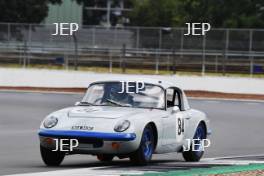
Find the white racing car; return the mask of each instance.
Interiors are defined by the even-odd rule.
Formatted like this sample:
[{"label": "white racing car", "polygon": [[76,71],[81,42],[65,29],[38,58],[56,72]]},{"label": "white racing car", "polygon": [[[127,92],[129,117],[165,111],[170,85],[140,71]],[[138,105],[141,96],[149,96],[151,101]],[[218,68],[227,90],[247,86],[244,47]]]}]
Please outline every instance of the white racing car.
[{"label": "white racing car", "polygon": [[123,81],[109,81],[95,82],[90,84],[84,97],[81,102],[77,102],[74,107],[66,108],[52,113],[45,118],[41,124],[39,132],[41,156],[45,164],[49,166],[55,166],[60,165],[66,155],[77,154],[87,154],[96,155],[100,161],[110,161],[116,156],[120,158],[125,158],[129,157],[134,164],[145,165],[151,160],[153,153],[181,152],[186,161],[199,161],[204,152],[203,142],[210,133],[209,121],[203,112],[190,108],[186,97],[183,91],[174,85],[163,81],[148,79],[144,81],[129,80]]}]

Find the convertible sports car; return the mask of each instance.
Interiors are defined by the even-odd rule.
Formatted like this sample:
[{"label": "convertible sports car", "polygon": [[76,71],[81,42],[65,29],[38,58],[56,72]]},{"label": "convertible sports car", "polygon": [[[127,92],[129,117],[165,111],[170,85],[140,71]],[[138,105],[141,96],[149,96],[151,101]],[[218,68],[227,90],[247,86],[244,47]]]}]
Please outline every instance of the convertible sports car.
[{"label": "convertible sports car", "polygon": [[[41,124],[39,132],[41,156],[45,164],[49,166],[55,166],[60,165],[66,155],[77,154],[87,154],[96,155],[100,161],[109,162],[115,157],[124,158],[129,158],[134,164],[141,165],[147,164],[151,159],[153,153],[181,152],[186,161],[199,161],[204,153],[202,142],[210,134],[209,121],[203,112],[190,108],[186,97],[184,93],[181,89],[170,83],[164,81],[148,79],[141,81],[128,79],[124,81],[115,80],[96,82],[90,84],[84,97],[81,102],[77,102],[74,107],[66,108],[52,113],[45,118]],[[195,142],[188,142],[191,140]]]}]

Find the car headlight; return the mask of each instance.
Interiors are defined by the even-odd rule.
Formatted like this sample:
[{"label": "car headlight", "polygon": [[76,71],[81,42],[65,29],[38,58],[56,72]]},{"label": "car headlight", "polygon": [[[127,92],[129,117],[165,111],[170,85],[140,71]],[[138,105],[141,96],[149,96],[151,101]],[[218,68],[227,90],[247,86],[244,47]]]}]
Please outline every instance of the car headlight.
[{"label": "car headlight", "polygon": [[114,128],[115,131],[118,132],[122,132],[126,130],[130,127],[130,121],[126,120],[118,122]]},{"label": "car headlight", "polygon": [[51,128],[57,125],[58,121],[58,119],[56,117],[52,116],[48,118],[44,121],[44,123],[43,124],[45,128]]}]

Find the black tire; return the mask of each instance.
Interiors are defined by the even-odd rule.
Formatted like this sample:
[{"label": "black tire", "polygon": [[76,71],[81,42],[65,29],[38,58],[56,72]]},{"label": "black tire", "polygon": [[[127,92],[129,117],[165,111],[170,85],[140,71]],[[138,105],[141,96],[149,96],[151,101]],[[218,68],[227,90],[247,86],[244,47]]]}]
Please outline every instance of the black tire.
[{"label": "black tire", "polygon": [[[189,151],[184,151],[183,154],[183,159],[184,157],[185,161],[190,162],[196,162],[200,161],[200,160],[202,157],[204,153],[204,151],[202,150],[197,151],[193,151],[193,149],[192,144]],[[206,128],[204,124],[202,123],[200,123],[197,128],[193,139],[206,139]],[[198,142],[202,142],[200,141],[195,141]],[[198,150],[197,148],[196,150]]]},{"label": "black tire", "polygon": [[98,160],[102,162],[111,162],[113,160],[114,156],[113,155],[103,154],[98,154],[97,157]]},{"label": "black tire", "polygon": [[129,156],[132,163],[136,165],[144,165],[148,164],[151,160],[154,149],[154,136],[152,127],[149,125],[147,125],[144,130],[142,136],[139,148]]},{"label": "black tire", "polygon": [[58,151],[53,151],[42,146],[40,146],[40,151],[43,162],[48,166],[59,166],[62,162],[65,156],[65,153]]}]

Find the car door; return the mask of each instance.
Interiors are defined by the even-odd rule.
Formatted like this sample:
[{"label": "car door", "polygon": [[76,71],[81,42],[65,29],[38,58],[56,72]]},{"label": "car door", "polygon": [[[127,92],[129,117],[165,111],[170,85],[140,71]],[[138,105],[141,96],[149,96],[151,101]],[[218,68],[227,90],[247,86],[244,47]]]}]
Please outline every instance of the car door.
[{"label": "car door", "polygon": [[185,139],[185,131],[188,127],[188,123],[189,115],[186,111],[182,110],[182,106],[183,104],[181,96],[181,92],[176,88],[169,88],[166,90],[167,106],[167,110],[168,116],[165,118],[163,118],[163,125],[164,129],[163,134],[163,145],[170,145],[177,148],[177,146],[181,146],[183,143]]}]

